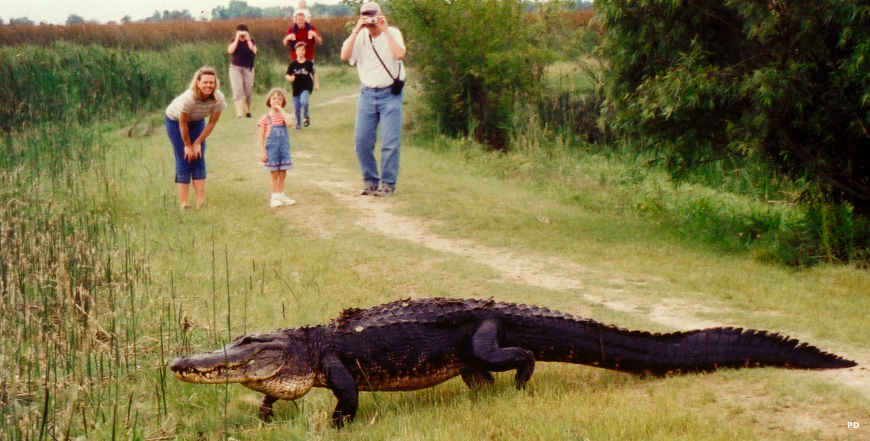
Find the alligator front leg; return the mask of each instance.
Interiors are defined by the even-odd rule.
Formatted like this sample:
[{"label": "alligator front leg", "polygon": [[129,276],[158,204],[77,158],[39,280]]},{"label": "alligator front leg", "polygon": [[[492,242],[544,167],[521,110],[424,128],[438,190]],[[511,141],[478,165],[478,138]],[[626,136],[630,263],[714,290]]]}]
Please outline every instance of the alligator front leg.
[{"label": "alligator front leg", "polygon": [[358,407],[358,396],[359,394],[356,383],[353,377],[335,354],[328,354],[320,361],[327,378],[327,385],[332,391],[338,401],[332,416],[333,425],[340,429],[345,423],[353,421]]},{"label": "alligator front leg", "polygon": [[530,378],[534,370],[535,359],[531,351],[517,347],[499,347],[498,342],[499,324],[497,320],[490,319],[481,323],[472,337],[472,352],[475,359],[473,364],[486,371],[504,371],[512,369],[517,369],[515,380],[517,388],[521,390]]},{"label": "alligator front leg", "polygon": [[259,417],[264,421],[268,422],[271,418],[273,414],[273,404],[279,399],[269,395],[265,395],[262,403],[259,410]]}]

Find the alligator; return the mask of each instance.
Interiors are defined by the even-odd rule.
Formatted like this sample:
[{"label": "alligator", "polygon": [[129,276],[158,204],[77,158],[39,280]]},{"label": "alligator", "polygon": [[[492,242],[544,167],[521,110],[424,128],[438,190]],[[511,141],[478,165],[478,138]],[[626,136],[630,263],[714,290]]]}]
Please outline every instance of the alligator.
[{"label": "alligator", "polygon": [[425,298],[400,300],[365,309],[348,308],[327,325],[301,327],[240,336],[217,351],[175,358],[169,368],[181,380],[194,383],[238,383],[265,394],[259,414],[266,421],[273,415],[272,405],[279,399],[295,400],[314,387],[329,388],[338,400],[331,419],[337,428],[353,420],[358,407],[359,391],[407,391],[433,386],[459,375],[470,388],[494,383],[492,372],[515,370],[515,386],[522,389],[532,375],[536,361],[577,363],[636,374],[655,376],[729,368],[768,366],[807,369],[832,369],[853,367],[856,363],[790,338],[759,330],[723,327],[660,334],[619,328],[541,307],[480,299]]}]

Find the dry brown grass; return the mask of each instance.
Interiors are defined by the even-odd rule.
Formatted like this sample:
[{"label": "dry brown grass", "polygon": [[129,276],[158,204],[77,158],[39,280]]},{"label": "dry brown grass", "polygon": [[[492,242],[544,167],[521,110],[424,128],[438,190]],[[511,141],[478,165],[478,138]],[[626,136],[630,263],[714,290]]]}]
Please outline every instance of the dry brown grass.
[{"label": "dry brown grass", "polygon": [[[252,34],[260,47],[274,53],[283,53],[287,50],[281,43],[290,22],[283,19],[251,19],[244,20],[210,21],[206,22],[192,21],[176,21],[152,23],[98,24],[19,26],[21,25],[0,27],[0,46],[15,46],[30,45],[47,46],[59,40],[82,44],[92,44],[136,50],[149,49],[164,49],[181,43],[194,42],[229,42],[233,35],[236,25],[243,22],[249,26]],[[314,18],[313,22],[323,36],[324,42],[318,49],[318,53],[325,58],[330,59],[337,58],[341,43],[346,36],[345,24],[349,18]]]},{"label": "dry brown grass", "polygon": [[[273,54],[284,54],[287,50],[281,43],[290,23],[287,19],[241,19],[221,21],[174,21],[150,23],[103,24],[49,25],[28,26],[24,25],[0,26],[0,46],[18,46],[27,45],[48,46],[57,41],[65,41],[82,44],[92,44],[136,50],[149,49],[164,49],[181,43],[196,42],[229,42],[237,24],[244,22],[248,25],[259,46]],[[325,42],[317,48],[320,59],[337,61],[341,44],[348,34],[348,23],[353,19],[349,17],[333,17],[329,18],[314,18],[313,23],[321,33]],[[562,19],[567,28],[584,27],[595,13],[590,9],[562,13]]]}]

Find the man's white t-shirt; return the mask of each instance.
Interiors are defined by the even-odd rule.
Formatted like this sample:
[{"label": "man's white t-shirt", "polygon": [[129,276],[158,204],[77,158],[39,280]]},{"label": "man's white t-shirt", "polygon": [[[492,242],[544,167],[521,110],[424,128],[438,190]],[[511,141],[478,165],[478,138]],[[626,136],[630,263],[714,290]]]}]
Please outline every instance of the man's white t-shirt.
[{"label": "man's white t-shirt", "polygon": [[[370,41],[370,32],[363,27],[357,35],[349,61],[351,65],[357,66],[359,77],[363,86],[371,88],[382,88],[389,87],[393,82],[391,75],[394,79],[398,73],[400,79],[404,80],[406,73],[404,67],[400,67],[401,62],[395,59],[389,46],[388,37],[383,33]],[[387,30],[404,50],[405,46],[402,35],[398,28],[390,26]],[[382,65],[372,48],[372,41],[377,52],[384,64]],[[390,74],[385,70],[384,65],[389,69]]]}]

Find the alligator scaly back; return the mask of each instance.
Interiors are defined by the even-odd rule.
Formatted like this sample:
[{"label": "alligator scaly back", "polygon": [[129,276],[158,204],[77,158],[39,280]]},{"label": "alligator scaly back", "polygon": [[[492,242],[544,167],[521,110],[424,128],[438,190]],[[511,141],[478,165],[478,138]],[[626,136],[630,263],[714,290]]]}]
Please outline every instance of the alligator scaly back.
[{"label": "alligator scaly back", "polygon": [[500,325],[499,344],[504,347],[516,346],[532,351],[537,361],[564,362],[584,364],[633,373],[664,374],[670,372],[708,371],[723,367],[741,367],[774,366],[809,369],[834,369],[855,366],[854,362],[823,351],[814,346],[777,334],[759,330],[725,327],[668,333],[656,333],[628,330],[536,306],[472,299],[427,298],[415,300],[405,299],[365,309],[348,309],[330,323],[335,330],[358,331],[369,327],[411,322],[421,325],[426,323],[458,327],[470,321],[478,322],[487,318],[497,319]]}]

